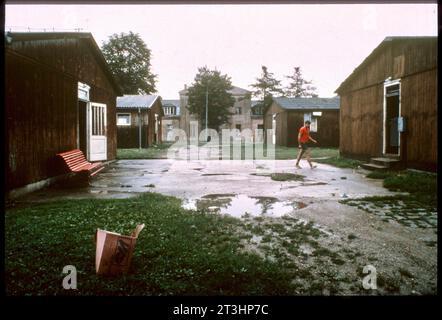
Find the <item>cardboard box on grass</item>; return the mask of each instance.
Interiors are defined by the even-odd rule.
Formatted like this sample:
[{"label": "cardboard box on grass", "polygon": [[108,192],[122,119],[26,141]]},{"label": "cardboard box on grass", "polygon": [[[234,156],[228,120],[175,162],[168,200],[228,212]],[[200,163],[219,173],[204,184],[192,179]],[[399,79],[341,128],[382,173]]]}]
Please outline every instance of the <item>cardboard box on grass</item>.
[{"label": "cardboard box on grass", "polygon": [[96,273],[100,275],[116,275],[126,273],[129,269],[131,262],[136,241],[140,232],[144,228],[144,224],[139,224],[135,229],[130,236],[122,235],[114,232],[110,232],[105,230],[97,229],[95,236],[96,246]]}]

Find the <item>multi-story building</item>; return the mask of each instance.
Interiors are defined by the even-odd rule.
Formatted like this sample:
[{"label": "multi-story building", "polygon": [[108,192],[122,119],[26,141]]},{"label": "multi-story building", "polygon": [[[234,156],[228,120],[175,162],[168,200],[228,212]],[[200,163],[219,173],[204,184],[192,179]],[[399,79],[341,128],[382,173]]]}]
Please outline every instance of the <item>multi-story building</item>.
[{"label": "multi-story building", "polygon": [[[255,132],[255,129],[262,128],[263,122],[263,115],[257,110],[252,109],[251,93],[247,90],[235,86],[229,91],[235,100],[234,104],[228,109],[232,114],[229,118],[229,122],[216,129],[220,130],[225,129],[237,129],[241,131],[245,129],[251,129],[254,136]],[[185,131],[187,137],[197,137],[203,129],[200,124],[197,123],[197,117],[191,114],[187,108],[188,102],[188,90],[185,84],[185,88],[179,92],[180,96],[180,103],[181,109],[180,120],[180,128]]]}]

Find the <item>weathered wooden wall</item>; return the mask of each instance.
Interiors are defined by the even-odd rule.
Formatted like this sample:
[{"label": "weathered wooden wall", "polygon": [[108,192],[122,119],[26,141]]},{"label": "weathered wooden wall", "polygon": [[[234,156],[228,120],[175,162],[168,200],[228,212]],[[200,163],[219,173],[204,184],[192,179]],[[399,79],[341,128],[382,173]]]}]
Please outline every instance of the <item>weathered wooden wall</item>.
[{"label": "weathered wooden wall", "polygon": [[[325,147],[339,147],[339,110],[322,110],[322,116],[317,118],[317,123],[318,131],[310,133],[313,138],[319,142],[314,146]],[[287,137],[287,142],[286,146],[298,146],[298,136],[299,130],[304,124],[304,113],[318,111],[317,108],[313,110],[304,110],[300,111],[296,110],[288,112]]]},{"label": "weathered wooden wall", "polygon": [[383,140],[383,85],[377,85],[349,93],[341,96],[340,119],[340,151],[343,155],[356,156],[359,158],[367,158],[382,154]]},{"label": "weathered wooden wall", "polygon": [[386,45],[375,55],[369,59],[367,64],[357,72],[339,92],[341,99],[340,114],[340,152],[345,155],[365,158],[383,155],[383,83],[389,76],[393,79],[401,79],[401,115],[405,117],[407,123],[406,132],[401,134],[401,159],[407,162],[408,167],[413,167],[432,170],[436,168],[437,160],[437,40],[426,38],[409,41],[393,41],[390,45]]},{"label": "weathered wooden wall", "polygon": [[[139,148],[139,126],[118,126],[117,131],[118,148]],[[148,148],[147,133],[148,129],[147,125],[143,125],[141,132],[141,144],[142,148]]]},{"label": "weathered wooden wall", "polygon": [[7,49],[5,55],[6,68],[5,81],[5,120],[7,165],[6,170],[6,188],[9,190],[56,175],[54,163],[54,157],[56,153],[76,148],[77,144],[77,82],[74,78],[51,67]]},{"label": "weathered wooden wall", "polygon": [[401,104],[402,114],[406,119],[407,123],[407,127],[406,131],[401,138],[406,144],[404,145],[403,156],[409,166],[421,169],[425,169],[436,170],[437,164],[437,135],[438,131],[437,114],[437,68],[429,71],[415,74],[409,77],[403,78],[402,85],[402,94]]}]

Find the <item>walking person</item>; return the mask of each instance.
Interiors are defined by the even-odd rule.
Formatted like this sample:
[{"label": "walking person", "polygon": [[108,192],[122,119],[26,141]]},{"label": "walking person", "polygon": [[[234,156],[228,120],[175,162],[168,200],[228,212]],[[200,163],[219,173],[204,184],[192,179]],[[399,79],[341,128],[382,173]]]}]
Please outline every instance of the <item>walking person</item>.
[{"label": "walking person", "polygon": [[311,169],[317,168],[316,167],[316,165],[313,165],[310,158],[310,150],[308,144],[309,141],[316,143],[318,142],[310,136],[310,124],[311,122],[307,120],[306,122],[305,120],[304,126],[300,128],[298,135],[299,152],[297,158],[296,164],[296,168],[300,169],[301,168],[299,164],[299,163],[301,159],[304,154],[306,155],[306,159],[309,164]]}]

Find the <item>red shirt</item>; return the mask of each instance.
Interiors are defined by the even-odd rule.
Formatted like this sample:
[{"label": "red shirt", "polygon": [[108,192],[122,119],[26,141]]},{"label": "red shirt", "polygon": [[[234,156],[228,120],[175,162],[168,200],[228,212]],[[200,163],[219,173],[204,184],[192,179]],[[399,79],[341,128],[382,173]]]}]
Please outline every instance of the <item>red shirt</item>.
[{"label": "red shirt", "polygon": [[309,141],[309,128],[308,128],[305,126],[304,126],[299,129],[300,137],[300,143],[305,143]]}]

